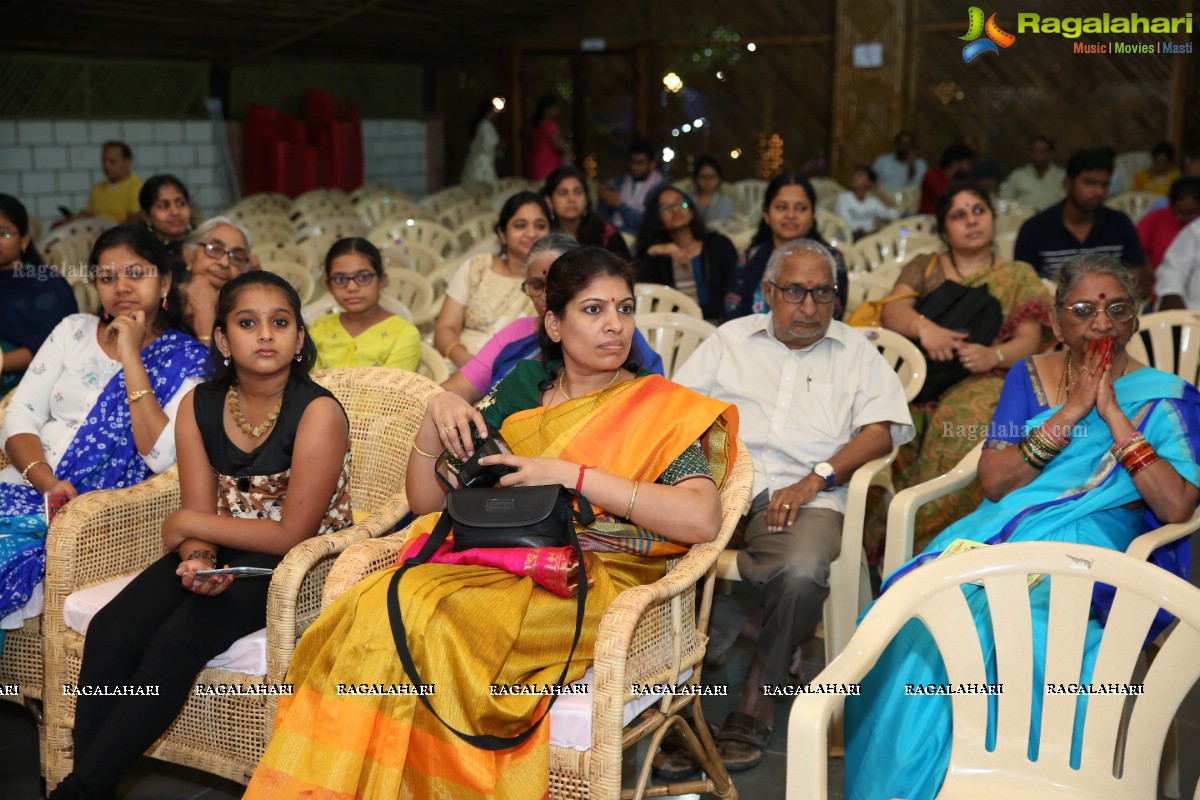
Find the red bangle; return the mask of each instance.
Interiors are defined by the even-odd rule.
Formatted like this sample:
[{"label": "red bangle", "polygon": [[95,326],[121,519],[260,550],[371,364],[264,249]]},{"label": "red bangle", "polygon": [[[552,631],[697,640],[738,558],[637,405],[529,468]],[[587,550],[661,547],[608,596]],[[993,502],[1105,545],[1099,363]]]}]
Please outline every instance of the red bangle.
[{"label": "red bangle", "polygon": [[587,469],[595,468],[594,465],[580,465],[575,491],[582,493],[582,486],[584,478],[584,474]]},{"label": "red bangle", "polygon": [[1129,467],[1127,469],[1131,477],[1162,459],[1155,453],[1152,456]]}]

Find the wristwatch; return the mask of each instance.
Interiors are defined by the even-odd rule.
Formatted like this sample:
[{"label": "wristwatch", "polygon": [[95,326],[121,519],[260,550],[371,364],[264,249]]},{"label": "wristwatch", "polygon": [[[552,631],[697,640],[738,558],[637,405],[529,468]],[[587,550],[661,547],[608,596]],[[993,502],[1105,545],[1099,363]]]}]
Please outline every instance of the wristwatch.
[{"label": "wristwatch", "polygon": [[814,467],[813,472],[825,481],[825,485],[822,491],[828,491],[833,490],[836,486],[836,475],[833,466],[827,462],[820,462]]}]

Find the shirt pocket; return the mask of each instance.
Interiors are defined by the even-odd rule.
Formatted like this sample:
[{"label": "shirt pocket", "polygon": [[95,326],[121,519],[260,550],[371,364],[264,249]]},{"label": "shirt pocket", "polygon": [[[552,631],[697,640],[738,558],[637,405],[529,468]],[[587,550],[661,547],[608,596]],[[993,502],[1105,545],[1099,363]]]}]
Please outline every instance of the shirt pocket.
[{"label": "shirt pocket", "polygon": [[793,407],[793,414],[799,416],[799,421],[810,437],[811,444],[803,449],[811,451],[818,461],[827,459],[851,437],[852,396],[837,385],[809,378],[799,381],[797,401]]}]

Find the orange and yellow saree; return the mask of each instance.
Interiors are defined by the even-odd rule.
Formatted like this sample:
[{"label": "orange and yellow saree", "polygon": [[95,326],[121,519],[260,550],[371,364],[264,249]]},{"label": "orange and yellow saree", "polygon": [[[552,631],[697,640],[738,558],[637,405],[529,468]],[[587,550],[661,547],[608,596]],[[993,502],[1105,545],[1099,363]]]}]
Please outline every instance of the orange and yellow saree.
[{"label": "orange and yellow saree", "polygon": [[[420,704],[398,660],[385,607],[391,569],[365,578],[324,612],[299,643],[288,680],[295,685],[295,696],[282,698],[272,741],[244,797],[261,800],[285,797],[334,798],[501,798],[519,800],[548,796],[549,724],[545,722],[523,746],[497,752],[477,749],[459,740]],[[467,733],[511,736],[525,730],[548,699],[537,695],[491,695],[491,684],[552,685],[559,676],[574,634],[575,600],[554,595],[525,578],[491,567],[428,563],[407,573],[398,589],[410,650],[426,684],[434,687],[428,698],[447,723]],[[515,455],[555,457],[596,466],[634,480],[655,481],[666,475],[673,482],[709,473],[720,486],[735,460],[737,409],[687,391],[657,376],[647,376],[550,408],[513,409],[505,400],[538,397],[526,384],[546,375],[540,364],[514,370],[486,401],[485,416],[505,415],[501,432]],[[591,663],[599,621],[619,593],[633,586],[653,582],[666,572],[666,558],[685,549],[600,510],[603,515],[580,539],[591,538],[593,551],[586,554],[589,588],[583,631],[567,680],[577,680]],[[438,514],[419,518],[408,530],[410,538],[432,530]]]}]

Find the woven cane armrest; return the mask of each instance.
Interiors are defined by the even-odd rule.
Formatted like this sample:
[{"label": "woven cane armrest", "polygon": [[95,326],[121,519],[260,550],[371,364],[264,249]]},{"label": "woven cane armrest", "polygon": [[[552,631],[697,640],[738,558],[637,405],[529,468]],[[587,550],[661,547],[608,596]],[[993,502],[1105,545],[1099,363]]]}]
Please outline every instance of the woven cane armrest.
[{"label": "woven cane armrest", "polygon": [[[621,747],[622,708],[630,696],[630,683],[676,683],[682,669],[699,666],[704,654],[716,563],[750,502],[753,479],[753,463],[746,448],[739,442],[739,455],[721,493],[722,525],[717,537],[711,542],[693,545],[682,559],[662,578],[654,583],[630,588],[617,597],[601,621],[594,653],[594,699],[593,750],[602,757],[606,747],[618,758]],[[699,682],[701,669],[695,669],[689,683]],[[694,590],[702,580],[699,598]],[[601,724],[611,718],[616,724]]]},{"label": "woven cane armrest", "polygon": [[346,549],[336,561],[327,577],[321,602],[321,610],[327,608],[343,594],[365,577],[393,566],[396,562],[409,532],[409,527],[392,535],[355,543]]},{"label": "woven cane armrest", "polygon": [[267,683],[280,683],[284,681],[298,639],[322,610],[321,599],[327,576],[338,557],[354,543],[380,536],[392,530],[409,511],[407,496],[401,491],[360,523],[342,531],[308,539],[292,548],[276,568],[269,588],[267,604]]},{"label": "woven cane armrest", "polygon": [[140,571],[162,556],[166,552],[161,539],[161,524],[169,514],[181,506],[177,469],[173,467],[133,487],[115,490],[98,490],[77,497],[67,504],[56,518],[46,542],[47,557],[45,590],[47,627],[62,628],[62,605],[68,595],[77,590]]},{"label": "woven cane armrest", "polygon": [[43,678],[44,674],[40,615],[25,620],[22,628],[5,631],[3,650],[0,654],[0,685],[19,685],[19,694],[1,694],[0,699],[21,703],[25,703],[27,699],[41,699],[43,692]]}]

